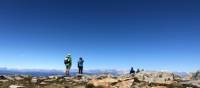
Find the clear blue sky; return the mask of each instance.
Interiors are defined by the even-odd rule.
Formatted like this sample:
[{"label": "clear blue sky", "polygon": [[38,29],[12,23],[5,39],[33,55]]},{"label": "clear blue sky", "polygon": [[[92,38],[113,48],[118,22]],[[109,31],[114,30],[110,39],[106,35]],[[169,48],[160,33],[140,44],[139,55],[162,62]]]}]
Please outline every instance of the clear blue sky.
[{"label": "clear blue sky", "polygon": [[17,68],[31,68],[54,69],[64,69],[63,61],[66,54],[71,52],[73,60],[73,68],[76,69],[78,57],[82,56],[85,60],[85,68],[90,69],[128,69],[132,66],[135,68],[142,68],[150,70],[190,71],[192,71],[200,68],[200,9],[199,0],[120,0],[79,0],[20,0],[0,0],[0,67]]}]

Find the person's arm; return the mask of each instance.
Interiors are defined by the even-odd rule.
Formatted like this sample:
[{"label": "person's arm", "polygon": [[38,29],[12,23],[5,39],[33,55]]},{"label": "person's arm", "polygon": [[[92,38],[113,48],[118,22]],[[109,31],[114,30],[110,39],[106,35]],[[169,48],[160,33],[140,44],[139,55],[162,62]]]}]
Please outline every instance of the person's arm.
[{"label": "person's arm", "polygon": [[70,64],[72,67],[72,59],[70,57]]},{"label": "person's arm", "polygon": [[79,62],[78,60],[77,65],[79,68]]},{"label": "person's arm", "polygon": [[65,59],[64,62],[65,65],[67,63]]}]

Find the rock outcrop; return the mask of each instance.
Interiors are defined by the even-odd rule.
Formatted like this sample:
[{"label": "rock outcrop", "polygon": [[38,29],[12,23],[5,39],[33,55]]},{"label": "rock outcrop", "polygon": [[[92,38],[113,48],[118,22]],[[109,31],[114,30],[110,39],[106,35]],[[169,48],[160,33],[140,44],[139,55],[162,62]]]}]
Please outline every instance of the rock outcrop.
[{"label": "rock outcrop", "polygon": [[196,80],[200,80],[200,70],[195,73],[193,73],[192,78],[192,79]]},{"label": "rock outcrop", "polygon": [[10,85],[9,88],[26,88],[24,86],[12,85]]},{"label": "rock outcrop", "polygon": [[190,86],[193,88],[200,88],[200,80],[189,80],[191,81],[180,82],[180,84]]},{"label": "rock outcrop", "polygon": [[81,75],[79,74],[75,76],[71,77],[56,76],[42,77],[22,76],[0,76],[0,88],[188,88],[200,88],[200,81],[198,80],[194,80],[184,81],[186,80],[180,81],[181,80],[177,81],[177,80],[179,77],[174,75],[173,73],[163,72],[140,72],[138,73],[133,75],[127,74],[119,76],[113,76],[109,74],[97,75]]},{"label": "rock outcrop", "polygon": [[135,75],[135,77],[139,79],[137,80],[144,81],[150,83],[155,83],[166,84],[170,84],[175,82],[175,79],[178,79],[174,77],[176,76],[172,73],[164,72],[141,72]]}]

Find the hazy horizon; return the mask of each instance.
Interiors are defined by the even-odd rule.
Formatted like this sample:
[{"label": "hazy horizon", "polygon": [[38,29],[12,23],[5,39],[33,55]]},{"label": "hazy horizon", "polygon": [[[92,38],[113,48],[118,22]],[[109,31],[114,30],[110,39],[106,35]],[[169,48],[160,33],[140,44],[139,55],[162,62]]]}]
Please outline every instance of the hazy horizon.
[{"label": "hazy horizon", "polygon": [[158,70],[181,71],[189,72],[200,69],[200,40],[199,42],[200,34],[200,4],[199,6],[200,1],[192,0],[166,0],[168,1],[158,0],[151,1],[147,0],[122,0],[124,1],[116,0],[75,0],[71,1],[65,0],[7,0],[2,0],[0,3],[0,67],[15,68],[30,68],[53,69],[65,69],[64,62],[63,63],[65,57],[69,52],[72,56],[72,69],[77,69],[77,62],[80,56],[85,60],[84,65],[84,69],[130,69],[131,67],[149,70]]},{"label": "hazy horizon", "polygon": [[[44,68],[14,68],[0,67],[0,70],[3,71],[15,71],[30,72],[38,72],[43,71],[41,72],[45,71],[43,72],[48,71],[54,71],[63,72],[64,74],[65,70],[66,69],[58,69]],[[125,74],[129,73],[130,71],[130,69],[110,69],[106,68],[108,69],[84,69],[84,72],[89,73],[87,72],[92,72],[96,71],[95,72],[97,71],[104,72],[108,71],[109,72],[115,71],[122,72]],[[146,72],[165,72],[180,73],[189,73],[187,74],[192,73],[199,71],[199,69],[192,71],[172,71],[164,69],[162,70],[161,70],[145,69],[147,70],[142,69]],[[78,72],[78,69],[77,68],[73,68],[72,70],[71,68],[71,72]],[[135,71],[137,71],[137,68],[134,68]],[[140,70],[142,70],[141,68]]]}]

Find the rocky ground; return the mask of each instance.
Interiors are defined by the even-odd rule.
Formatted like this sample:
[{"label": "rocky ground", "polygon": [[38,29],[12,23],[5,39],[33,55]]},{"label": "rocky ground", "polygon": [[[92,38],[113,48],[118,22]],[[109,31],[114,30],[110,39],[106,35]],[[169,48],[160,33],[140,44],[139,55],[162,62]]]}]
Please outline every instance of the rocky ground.
[{"label": "rocky ground", "polygon": [[[200,88],[200,80],[197,79],[199,78],[194,78],[194,76],[186,78],[182,78],[172,73],[164,72],[141,72],[134,75],[127,74],[125,75],[117,76],[113,76],[109,74],[95,75],[79,75],[72,77],[55,76],[43,77],[35,77],[23,75],[9,76],[4,75],[0,76],[0,88]],[[200,73],[197,73],[195,77],[199,77]]]}]

